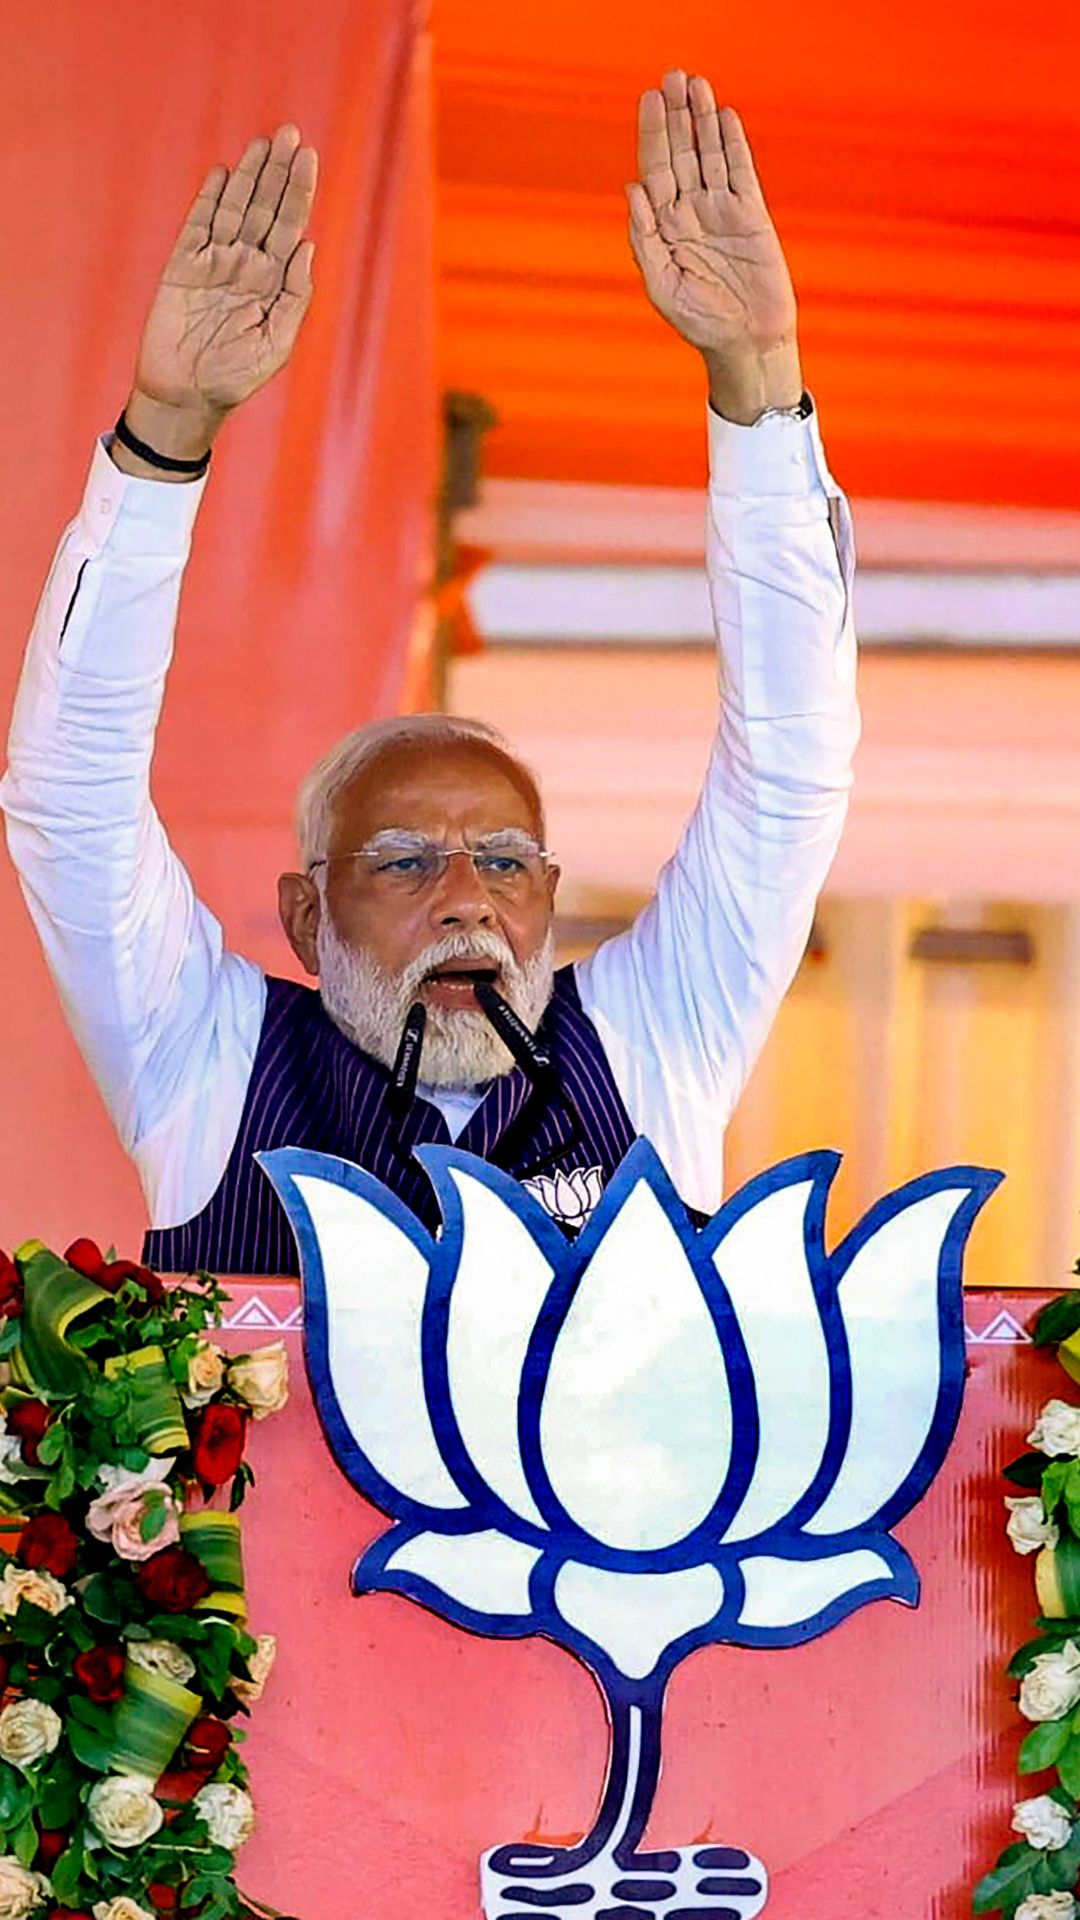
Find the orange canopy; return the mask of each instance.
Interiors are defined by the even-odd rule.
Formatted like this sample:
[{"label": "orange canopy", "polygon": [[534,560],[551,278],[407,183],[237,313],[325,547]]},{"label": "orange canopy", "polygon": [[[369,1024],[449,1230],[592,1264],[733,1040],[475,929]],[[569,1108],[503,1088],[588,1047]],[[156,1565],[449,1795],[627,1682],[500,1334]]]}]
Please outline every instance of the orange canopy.
[{"label": "orange canopy", "polygon": [[1005,0],[909,0],[904,9],[871,7],[862,0],[775,0],[766,10],[699,0],[514,0],[434,0],[440,189],[442,369],[446,384],[480,390],[501,413],[486,465],[498,475],[670,484],[696,484],[702,472],[701,377],[694,359],[646,304],[626,242],[622,184],[634,176],[636,95],[673,64],[704,72],[744,116],[801,295],[805,374],[822,407],[833,466],[855,494],[1075,507],[1080,493],[1080,127],[1076,73],[1080,34],[1075,0],[1054,0],[1027,12]]}]

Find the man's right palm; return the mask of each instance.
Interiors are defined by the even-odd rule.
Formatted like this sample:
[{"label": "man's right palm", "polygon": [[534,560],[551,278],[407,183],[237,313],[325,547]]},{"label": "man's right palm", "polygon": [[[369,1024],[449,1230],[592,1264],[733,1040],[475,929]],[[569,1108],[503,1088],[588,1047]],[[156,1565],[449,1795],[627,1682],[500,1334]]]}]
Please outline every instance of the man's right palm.
[{"label": "man's right palm", "polygon": [[314,195],[316,172],[315,150],[302,147],[297,129],[280,127],[272,140],[253,140],[236,169],[214,168],[204,182],[166,267],[144,330],[135,381],[138,391],[169,406],[225,412],[256,392],[288,359],[311,297],[312,243],[303,239]]}]

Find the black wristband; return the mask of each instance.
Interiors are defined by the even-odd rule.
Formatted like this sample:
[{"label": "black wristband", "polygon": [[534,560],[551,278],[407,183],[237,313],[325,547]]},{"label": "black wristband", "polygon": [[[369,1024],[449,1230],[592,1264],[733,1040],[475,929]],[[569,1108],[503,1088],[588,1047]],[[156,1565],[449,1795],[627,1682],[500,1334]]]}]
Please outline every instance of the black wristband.
[{"label": "black wristband", "polygon": [[197,460],[181,460],[162,454],[138,438],[131,430],[122,411],[114,427],[115,438],[130,452],[152,466],[164,471],[199,477],[207,471],[211,456],[209,450]]}]

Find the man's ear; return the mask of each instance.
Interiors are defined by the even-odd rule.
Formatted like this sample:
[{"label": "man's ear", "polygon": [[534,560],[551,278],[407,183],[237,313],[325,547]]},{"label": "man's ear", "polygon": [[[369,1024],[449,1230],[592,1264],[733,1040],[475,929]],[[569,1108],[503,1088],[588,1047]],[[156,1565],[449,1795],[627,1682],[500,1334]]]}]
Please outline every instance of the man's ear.
[{"label": "man's ear", "polygon": [[554,907],[556,891],[561,875],[561,868],[553,862],[548,862],[546,868],[545,875],[547,884],[549,901]]},{"label": "man's ear", "polygon": [[316,976],[319,971],[316,937],[320,919],[321,903],[318,888],[309,877],[299,873],[286,873],[280,876],[278,884],[278,905],[280,918],[290,945],[307,972]]}]

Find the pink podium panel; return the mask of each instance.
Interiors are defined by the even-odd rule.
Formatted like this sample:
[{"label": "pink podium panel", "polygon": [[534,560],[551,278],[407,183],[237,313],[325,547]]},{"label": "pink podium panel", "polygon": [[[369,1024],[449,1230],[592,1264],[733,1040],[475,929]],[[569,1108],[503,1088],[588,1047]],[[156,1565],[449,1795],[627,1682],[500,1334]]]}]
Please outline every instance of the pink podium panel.
[{"label": "pink podium panel", "polygon": [[[850,1911],[864,1920],[958,1920],[970,1912],[970,1887],[1006,1843],[1022,1727],[1003,1668],[1037,1612],[1029,1566],[1017,1560],[1004,1537],[1002,1465],[1017,1454],[1041,1404],[1066,1386],[1054,1359],[1030,1346],[1024,1330],[1042,1301],[1038,1295],[967,1295],[969,1377],[959,1429],[945,1466],[919,1508],[895,1529],[922,1576],[919,1607],[876,1601],[813,1643],[783,1651],[703,1646],[674,1673],[666,1712],[664,1768],[648,1842],[749,1847],[769,1868],[768,1920],[831,1920]],[[244,1512],[251,1628],[278,1635],[279,1663],[253,1719],[248,1755],[261,1825],[241,1859],[241,1881],[255,1895],[303,1920],[355,1920],[359,1913],[416,1920],[477,1920],[480,1855],[510,1838],[567,1845],[589,1829],[603,1782],[608,1737],[599,1690],[576,1660],[543,1639],[481,1640],[393,1594],[350,1595],[352,1564],[388,1523],[347,1484],[324,1443],[304,1376],[299,1287],[294,1282],[232,1282],[228,1343],[246,1348],[282,1334],[294,1365],[290,1406],[254,1431],[250,1454],[258,1479]]]}]

